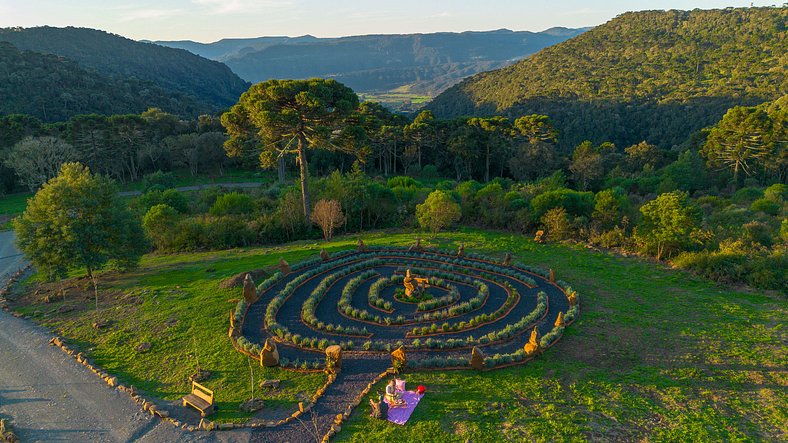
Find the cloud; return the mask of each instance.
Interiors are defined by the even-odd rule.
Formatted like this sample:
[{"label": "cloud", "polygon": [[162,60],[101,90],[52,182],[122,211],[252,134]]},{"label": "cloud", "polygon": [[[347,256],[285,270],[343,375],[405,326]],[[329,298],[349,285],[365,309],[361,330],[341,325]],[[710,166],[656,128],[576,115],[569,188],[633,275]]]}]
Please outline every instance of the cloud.
[{"label": "cloud", "polygon": [[235,14],[242,13],[259,12],[272,9],[288,8],[293,6],[293,2],[288,0],[192,0],[193,4],[206,8],[210,13],[217,14]]},{"label": "cloud", "polygon": [[122,8],[123,10],[120,20],[122,22],[126,22],[142,20],[160,19],[180,15],[185,12],[181,9],[136,9]]}]

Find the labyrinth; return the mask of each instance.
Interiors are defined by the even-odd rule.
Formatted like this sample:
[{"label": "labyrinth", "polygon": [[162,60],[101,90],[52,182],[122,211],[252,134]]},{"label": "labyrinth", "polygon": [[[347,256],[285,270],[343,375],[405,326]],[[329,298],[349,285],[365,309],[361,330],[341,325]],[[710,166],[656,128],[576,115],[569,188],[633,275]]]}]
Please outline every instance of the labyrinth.
[{"label": "labyrinth", "polygon": [[[346,358],[385,359],[393,351],[400,348],[407,353],[407,368],[412,369],[439,368],[464,368],[472,365],[472,353],[477,361],[474,367],[494,368],[526,362],[559,340],[567,324],[573,323],[579,312],[578,295],[567,283],[554,279],[553,271],[510,262],[510,255],[497,259],[464,252],[463,246],[457,251],[426,250],[417,244],[409,248],[393,247],[367,248],[360,241],[358,249],[328,254],[290,266],[282,260],[279,270],[260,284],[238,304],[232,318],[231,335],[239,349],[262,360],[261,350],[276,346],[279,366],[303,369],[321,369],[325,363],[324,350],[331,345],[340,345]],[[416,289],[411,294],[406,293],[406,282]]]}]

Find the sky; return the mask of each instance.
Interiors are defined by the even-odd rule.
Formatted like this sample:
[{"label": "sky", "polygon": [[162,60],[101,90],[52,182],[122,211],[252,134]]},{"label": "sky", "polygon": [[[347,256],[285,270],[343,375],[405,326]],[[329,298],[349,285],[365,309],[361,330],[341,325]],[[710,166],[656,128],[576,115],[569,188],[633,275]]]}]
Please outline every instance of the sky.
[{"label": "sky", "polygon": [[521,31],[540,31],[554,26],[579,27],[599,25],[626,11],[661,9],[708,9],[729,7],[781,5],[783,1],[687,1],[609,0],[605,1],[583,0],[342,0],[147,0],[135,1],[113,0],[0,0],[0,27],[71,26],[96,28],[138,40],[188,40],[211,42],[220,39],[279,35],[296,36],[308,34],[320,37],[372,34],[422,33],[445,31],[491,30],[505,28]]}]

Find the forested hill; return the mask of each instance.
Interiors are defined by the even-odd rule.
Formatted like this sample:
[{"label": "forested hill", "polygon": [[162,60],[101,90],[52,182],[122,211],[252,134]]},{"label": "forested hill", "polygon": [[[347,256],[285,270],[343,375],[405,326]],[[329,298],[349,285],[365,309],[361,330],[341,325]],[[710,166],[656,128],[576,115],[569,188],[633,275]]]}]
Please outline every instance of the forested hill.
[{"label": "forested hill", "polygon": [[318,38],[307,36],[294,38],[268,37],[249,39],[222,40],[211,44],[197,44],[193,42],[158,42],[164,45],[186,48],[224,62],[235,72],[248,81],[257,82],[273,78],[295,78],[332,77],[359,92],[382,92],[404,87],[410,92],[432,96],[463,78],[479,72],[504,66],[544,48],[582,33],[587,29],[554,28],[541,32],[517,32],[506,30],[479,32],[354,36],[339,38]]},{"label": "forested hill", "polygon": [[19,49],[61,56],[76,62],[83,68],[120,79],[133,79],[150,81],[166,90],[191,95],[216,109],[231,106],[249,86],[222,63],[206,59],[184,50],[168,48],[153,44],[134,41],[120,36],[93,29],[68,27],[64,28],[46,27],[29,28],[10,28],[0,29],[0,40],[10,42]]},{"label": "forested hill", "polygon": [[778,98],[788,92],[788,40],[786,36],[786,20],[788,8],[730,8],[725,10],[649,11],[624,14],[575,38],[545,49],[525,60],[506,68],[477,75],[446,91],[426,107],[441,117],[500,114],[511,116],[535,113],[550,115],[561,134],[561,144],[573,146],[586,138],[596,142],[612,141],[619,146],[626,146],[645,140],[667,147],[683,142],[691,133],[719,121],[726,110],[736,105],[750,105]]},{"label": "forested hill", "polygon": [[0,114],[30,114],[46,122],[63,121],[75,115],[95,113],[107,115],[143,112],[150,107],[156,107],[183,116],[196,116],[211,109],[189,96],[164,90],[149,82],[115,79],[82,68],[75,63],[57,56],[26,51],[21,51],[9,43],[0,41]]}]

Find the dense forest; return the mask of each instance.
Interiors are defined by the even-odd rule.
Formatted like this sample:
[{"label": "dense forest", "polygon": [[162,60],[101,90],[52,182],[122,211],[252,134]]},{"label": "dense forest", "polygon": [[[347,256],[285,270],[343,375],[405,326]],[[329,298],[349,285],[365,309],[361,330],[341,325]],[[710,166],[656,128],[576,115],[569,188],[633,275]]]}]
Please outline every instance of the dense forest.
[{"label": "dense forest", "polygon": [[46,26],[31,28],[10,28],[0,29],[0,41],[10,42],[19,49],[60,56],[72,61],[85,69],[124,81],[135,80],[149,82],[170,93],[178,93],[193,96],[196,100],[217,110],[232,104],[249,85],[221,63],[203,58],[190,52],[132,40],[116,35],[93,29],[68,27],[60,28]]},{"label": "dense forest", "polygon": [[737,105],[752,105],[778,98],[788,92],[786,20],[788,8],[731,8],[726,10],[654,11],[626,13],[575,38],[548,48],[510,67],[477,75],[448,90],[436,98],[428,107],[439,117],[503,114],[510,117],[534,113],[549,115],[562,135],[562,147],[575,146],[586,138],[596,143],[611,141],[622,147],[645,140],[665,149],[683,143],[689,135],[719,120],[728,109]]},{"label": "dense forest", "polygon": [[433,96],[465,77],[479,72],[502,67],[544,48],[580,34],[587,29],[555,28],[540,32],[500,30],[480,32],[356,36],[337,38],[317,38],[309,36],[293,38],[263,37],[256,39],[229,39],[210,44],[197,44],[193,42],[158,42],[164,45],[188,49],[198,54],[224,62],[235,72],[247,81],[256,82],[271,79],[329,77],[334,78],[359,92],[386,91],[406,86],[409,92]]},{"label": "dense forest", "polygon": [[56,56],[20,50],[5,41],[0,44],[0,114],[27,114],[47,122],[62,121],[79,114],[97,113],[106,115],[142,112],[152,105],[185,116],[196,116],[211,109],[208,105],[202,104],[192,97],[179,93],[167,91],[150,82],[132,79],[116,79],[82,68],[72,61]]}]

